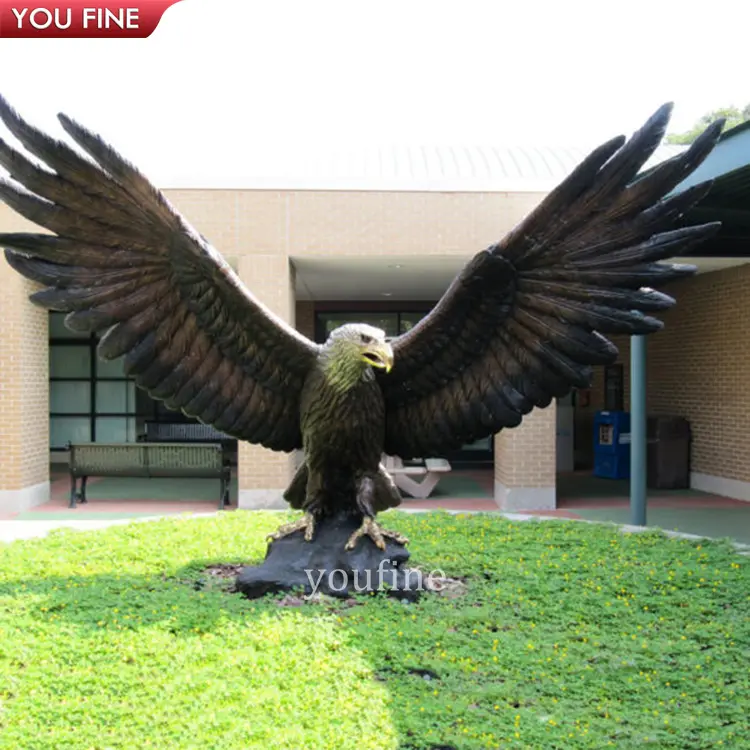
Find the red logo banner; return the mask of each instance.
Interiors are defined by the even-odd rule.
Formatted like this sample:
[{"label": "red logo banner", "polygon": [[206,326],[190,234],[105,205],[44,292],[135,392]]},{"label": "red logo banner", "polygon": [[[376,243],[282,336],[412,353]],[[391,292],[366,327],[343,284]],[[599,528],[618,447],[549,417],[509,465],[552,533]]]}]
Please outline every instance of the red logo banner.
[{"label": "red logo banner", "polygon": [[158,25],[165,11],[180,0],[112,0],[101,2],[94,0],[71,0],[59,2],[25,2],[21,0],[0,0],[0,38],[144,38],[150,36]]}]

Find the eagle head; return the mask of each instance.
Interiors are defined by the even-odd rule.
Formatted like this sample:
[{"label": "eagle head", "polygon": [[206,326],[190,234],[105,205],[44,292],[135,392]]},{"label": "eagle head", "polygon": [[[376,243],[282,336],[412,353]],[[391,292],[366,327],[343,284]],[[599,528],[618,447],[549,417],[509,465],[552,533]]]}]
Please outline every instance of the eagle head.
[{"label": "eagle head", "polygon": [[338,379],[350,381],[352,385],[364,375],[372,376],[371,368],[381,369],[388,373],[393,365],[393,352],[383,330],[364,324],[346,324],[332,331],[323,348],[323,355],[329,372]]}]

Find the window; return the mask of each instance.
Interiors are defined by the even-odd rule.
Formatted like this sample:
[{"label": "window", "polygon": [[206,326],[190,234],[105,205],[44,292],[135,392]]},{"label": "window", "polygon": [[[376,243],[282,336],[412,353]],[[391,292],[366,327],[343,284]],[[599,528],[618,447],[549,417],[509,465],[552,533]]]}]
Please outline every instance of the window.
[{"label": "window", "polygon": [[399,333],[401,334],[410,330],[425,316],[426,312],[405,312],[400,314],[400,318]]},{"label": "window", "polygon": [[65,313],[51,312],[50,318],[49,396],[50,408],[50,449],[61,450],[70,442],[134,442],[136,438],[136,390],[134,380],[125,376],[122,359],[102,362],[96,355],[97,338],[87,334],[70,331],[64,324]]}]

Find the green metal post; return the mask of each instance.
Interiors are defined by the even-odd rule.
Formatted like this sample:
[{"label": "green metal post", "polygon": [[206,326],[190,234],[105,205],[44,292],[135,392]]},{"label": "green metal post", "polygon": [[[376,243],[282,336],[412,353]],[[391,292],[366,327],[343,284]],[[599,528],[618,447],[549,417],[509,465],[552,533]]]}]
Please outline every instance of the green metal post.
[{"label": "green metal post", "polygon": [[647,487],[646,476],[647,452],[647,412],[646,389],[646,369],[647,347],[645,336],[631,336],[630,424],[630,521],[632,525],[646,526]]}]

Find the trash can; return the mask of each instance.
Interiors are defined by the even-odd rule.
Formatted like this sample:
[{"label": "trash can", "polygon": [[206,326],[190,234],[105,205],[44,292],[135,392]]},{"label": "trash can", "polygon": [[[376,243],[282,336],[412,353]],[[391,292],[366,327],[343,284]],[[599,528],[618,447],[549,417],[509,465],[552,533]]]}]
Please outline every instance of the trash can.
[{"label": "trash can", "polygon": [[689,422],[685,418],[676,416],[654,416],[647,419],[647,487],[655,489],[687,489],[690,485],[690,447],[691,435]]},{"label": "trash can", "polygon": [[613,479],[627,479],[630,475],[630,414],[626,412],[602,411],[596,413],[594,420],[594,476]]}]

